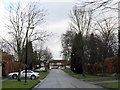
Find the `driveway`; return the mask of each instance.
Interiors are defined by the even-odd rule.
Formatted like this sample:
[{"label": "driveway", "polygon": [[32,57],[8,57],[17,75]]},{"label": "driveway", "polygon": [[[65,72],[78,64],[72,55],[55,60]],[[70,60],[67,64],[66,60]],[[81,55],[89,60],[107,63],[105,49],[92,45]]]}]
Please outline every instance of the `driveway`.
[{"label": "driveway", "polygon": [[39,90],[39,88],[94,88],[98,90],[98,89],[101,90],[107,90],[99,86],[91,84],[75,78],[69,75],[63,71],[59,69],[52,69],[48,75],[42,82],[35,86],[33,90],[37,90],[38,89]]}]

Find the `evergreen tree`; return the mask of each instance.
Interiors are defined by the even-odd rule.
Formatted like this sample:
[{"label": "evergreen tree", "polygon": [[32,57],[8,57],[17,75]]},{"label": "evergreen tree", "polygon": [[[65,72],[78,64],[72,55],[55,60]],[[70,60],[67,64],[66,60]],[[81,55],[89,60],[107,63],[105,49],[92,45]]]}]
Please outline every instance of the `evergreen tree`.
[{"label": "evergreen tree", "polygon": [[96,40],[93,33],[92,33],[90,37],[89,46],[89,50],[90,48],[89,52],[90,56],[89,61],[89,63],[94,64],[96,61],[97,63],[97,54],[98,50],[96,49],[98,49],[96,45],[96,41],[94,40]]},{"label": "evergreen tree", "polygon": [[[30,67],[27,69],[31,69],[32,71],[33,64],[32,60],[33,62],[33,53],[32,42],[30,40],[27,45],[27,65]],[[26,60],[26,47],[22,50],[24,50],[23,61],[24,64],[26,64],[25,62]]]},{"label": "evergreen tree", "polygon": [[84,45],[83,38],[81,33],[77,33],[79,34],[76,34],[74,39],[72,48],[71,61],[71,69],[73,72],[83,74],[83,68],[84,60],[83,62],[84,58],[84,50],[83,49]]},{"label": "evergreen tree", "polygon": [[27,47],[27,65],[30,67],[28,68],[32,70],[33,64],[32,59],[33,61],[33,52],[32,43],[33,42],[29,41]]},{"label": "evergreen tree", "polygon": [[39,64],[38,56],[37,55],[37,51],[34,51],[33,54],[33,58],[32,62],[33,66],[34,66]]}]

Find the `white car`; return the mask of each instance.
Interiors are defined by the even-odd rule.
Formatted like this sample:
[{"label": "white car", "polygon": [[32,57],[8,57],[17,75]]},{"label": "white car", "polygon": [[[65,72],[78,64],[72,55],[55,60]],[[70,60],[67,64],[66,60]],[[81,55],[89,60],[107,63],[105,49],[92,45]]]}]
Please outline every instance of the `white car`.
[{"label": "white car", "polygon": [[46,71],[45,68],[46,67],[42,67],[35,70],[35,71],[39,72],[42,71]]},{"label": "white car", "polygon": [[[34,72],[31,70],[27,70],[27,78],[28,78],[33,80],[39,77],[39,73],[35,72]],[[14,73],[9,73],[9,75],[8,75],[10,78],[17,79],[18,75],[18,72],[12,72]],[[21,76],[21,78],[25,78],[25,70],[24,70],[20,72]]]}]

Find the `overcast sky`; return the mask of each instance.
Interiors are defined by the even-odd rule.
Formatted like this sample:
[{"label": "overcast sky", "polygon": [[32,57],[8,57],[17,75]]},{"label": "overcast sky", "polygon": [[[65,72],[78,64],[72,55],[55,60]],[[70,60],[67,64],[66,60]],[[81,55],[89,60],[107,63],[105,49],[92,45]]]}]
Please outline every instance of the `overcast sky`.
[{"label": "overcast sky", "polygon": [[[60,51],[62,50],[61,45],[61,39],[60,41],[61,34],[65,33],[65,31],[66,31],[68,27],[69,17],[68,15],[70,11],[73,7],[75,4],[75,0],[40,0],[41,2],[41,6],[46,9],[47,9],[47,14],[45,18],[46,20],[45,27],[43,27],[43,29],[53,33],[56,35],[52,37],[51,37],[46,44],[47,47],[52,51],[54,59],[55,58],[63,58],[61,57],[60,56]],[[3,24],[4,18],[3,20],[5,13],[6,15],[5,8],[8,4],[9,6],[9,1],[13,1],[11,0],[0,0],[0,26],[1,27],[0,32],[1,32],[0,35],[2,35],[2,36],[7,38],[7,34],[6,36],[7,32],[6,29],[4,27],[4,22]],[[24,2],[26,1],[24,0],[20,0]]]},{"label": "overcast sky", "polygon": [[66,31],[68,27],[69,17],[68,15],[70,11],[75,3],[73,2],[47,2],[42,4],[43,6],[48,8],[48,15],[46,17],[47,21],[47,25],[46,29],[47,31],[51,31],[51,32],[55,33],[55,36],[51,37],[53,38],[51,39],[47,42],[47,45],[51,50],[53,52],[54,58],[60,58],[60,51],[62,50],[61,47],[61,42],[60,40],[61,34],[65,33],[65,31]]},{"label": "overcast sky", "polygon": [[[60,38],[63,33],[65,33],[65,32],[68,28],[69,17],[68,15],[72,9],[74,5],[75,5],[77,1],[78,3],[78,0],[40,0],[41,4],[40,4],[42,8],[46,9],[47,10],[47,14],[45,18],[46,20],[46,22],[42,28],[47,31],[51,32],[55,35],[53,37],[49,38],[49,40],[46,44],[47,47],[52,51],[54,59],[55,58],[63,58],[61,57],[60,56],[60,51],[62,50],[61,46],[61,42]],[[5,22],[4,16],[7,15],[5,7],[7,7],[9,4],[9,2],[14,1],[20,1],[18,0],[0,0],[0,35],[2,35],[2,37],[8,38],[7,31],[4,27],[4,23],[2,22]],[[34,1],[32,0],[19,0],[25,3],[28,1]],[[116,1],[118,0],[114,0]]]}]

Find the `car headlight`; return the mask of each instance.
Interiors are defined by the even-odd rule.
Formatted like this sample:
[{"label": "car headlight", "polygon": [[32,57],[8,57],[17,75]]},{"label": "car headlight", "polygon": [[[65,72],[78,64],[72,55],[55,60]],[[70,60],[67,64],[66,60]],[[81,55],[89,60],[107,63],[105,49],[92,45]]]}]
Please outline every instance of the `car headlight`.
[{"label": "car headlight", "polygon": [[8,74],[10,76],[13,74],[10,74],[12,73]]},{"label": "car headlight", "polygon": [[7,75],[9,76],[10,77],[14,74],[11,73]]}]

